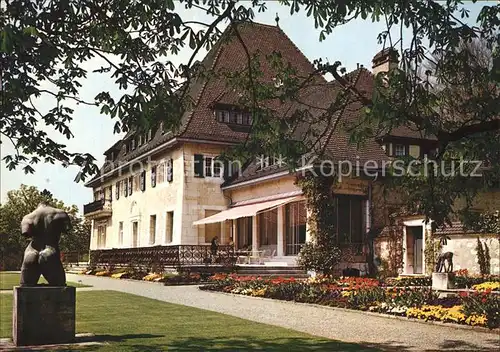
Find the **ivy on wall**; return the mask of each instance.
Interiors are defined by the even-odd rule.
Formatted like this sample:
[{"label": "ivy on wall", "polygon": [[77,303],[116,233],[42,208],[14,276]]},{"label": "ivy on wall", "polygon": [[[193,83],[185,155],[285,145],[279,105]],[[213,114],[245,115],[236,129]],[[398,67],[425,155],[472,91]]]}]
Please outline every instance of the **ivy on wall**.
[{"label": "ivy on wall", "polygon": [[435,268],[437,261],[442,249],[443,243],[441,240],[436,239],[433,233],[427,230],[425,237],[425,252],[424,250],[425,258],[426,274],[431,275]]},{"label": "ivy on wall", "polygon": [[331,215],[335,213],[335,205],[333,193],[333,187],[335,182],[335,178],[320,175],[316,176],[310,174],[303,177],[297,178],[296,183],[302,190],[306,200],[306,205],[309,212],[308,221],[309,232],[311,237],[310,241],[303,245],[298,258],[298,264],[308,270],[310,270],[328,275],[333,274],[340,260],[341,252],[337,245],[337,239],[335,217]]}]

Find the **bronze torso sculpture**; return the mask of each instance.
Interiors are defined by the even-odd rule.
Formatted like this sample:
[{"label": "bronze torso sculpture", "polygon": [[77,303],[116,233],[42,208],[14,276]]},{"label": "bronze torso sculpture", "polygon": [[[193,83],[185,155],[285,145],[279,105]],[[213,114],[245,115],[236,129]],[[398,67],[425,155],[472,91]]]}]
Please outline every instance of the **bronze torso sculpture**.
[{"label": "bronze torso sculpture", "polygon": [[20,286],[36,286],[41,274],[45,278],[50,286],[66,286],[66,281],[65,272],[60,257],[59,242],[61,233],[67,230],[71,227],[71,223],[69,215],[64,211],[41,203],[34,211],[24,216],[21,225],[21,231],[23,236],[32,238],[24,253],[24,257],[21,269],[21,275]]}]

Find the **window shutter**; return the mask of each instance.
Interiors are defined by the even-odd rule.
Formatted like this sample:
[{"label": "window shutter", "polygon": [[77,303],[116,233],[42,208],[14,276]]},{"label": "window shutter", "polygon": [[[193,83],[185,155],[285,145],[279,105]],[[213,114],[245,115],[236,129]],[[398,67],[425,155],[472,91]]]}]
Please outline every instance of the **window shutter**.
[{"label": "window shutter", "polygon": [[157,166],[153,166],[151,170],[151,187],[153,187],[153,189],[156,185],[156,178]]},{"label": "window shutter", "polygon": [[124,196],[127,197],[128,195],[128,183],[126,179],[123,181],[124,191]]},{"label": "window shutter", "polygon": [[143,191],[144,192],[146,188],[146,181],[145,183],[146,176],[146,172],[147,171],[143,170],[140,175],[140,187],[141,191]]},{"label": "window shutter", "polygon": [[195,154],[194,157],[194,176],[197,177],[204,177],[204,158],[202,154]]},{"label": "window shutter", "polygon": [[168,159],[167,164],[167,175],[166,175],[168,183],[173,181],[173,159]]},{"label": "window shutter", "polygon": [[223,163],[223,179],[226,180],[231,176],[229,173],[229,162],[228,160],[224,160]]}]

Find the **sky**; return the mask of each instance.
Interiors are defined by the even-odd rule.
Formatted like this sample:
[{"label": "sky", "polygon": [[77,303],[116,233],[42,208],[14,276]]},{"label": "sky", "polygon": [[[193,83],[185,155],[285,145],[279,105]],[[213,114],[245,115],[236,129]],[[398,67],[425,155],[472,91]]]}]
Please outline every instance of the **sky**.
[{"label": "sky", "polygon": [[[373,23],[369,20],[356,20],[338,27],[323,42],[318,41],[320,30],[314,28],[314,20],[302,11],[291,16],[288,7],[284,7],[273,1],[268,1],[267,11],[263,13],[255,13],[255,22],[275,25],[276,13],[279,17],[279,25],[282,29],[311,62],[316,59],[321,58],[330,62],[340,61],[349,71],[356,68],[358,63],[371,70],[372,57],[383,48],[377,41],[377,36],[385,27],[383,23]],[[75,204],[82,211],[84,205],[92,200],[92,190],[79,183],[73,182],[79,170],[75,167],[65,168],[59,164],[35,164],[35,174],[24,174],[21,168],[9,171],[2,159],[0,166],[0,188],[1,202],[5,202],[8,190],[19,189],[21,184],[31,185],[51,191],[54,196],[68,205]],[[114,121],[108,115],[101,115],[98,108],[90,106],[71,104],[66,104],[75,109],[74,118],[70,125],[74,138],[67,140],[55,131],[43,128],[52,138],[67,145],[69,150],[75,152],[88,152],[96,158],[99,166],[104,160],[103,152],[124,135],[113,133]],[[111,78],[91,73],[83,83],[80,93],[80,99],[93,101],[94,96],[102,91],[109,91],[114,97],[125,93],[117,88]],[[211,18],[198,9],[185,10],[184,5],[177,3],[182,19],[197,21],[211,21]],[[470,22],[476,18],[484,2],[466,5],[470,10]],[[2,139],[1,156],[13,153],[14,149],[9,141]],[[190,50],[183,50],[175,59],[176,64],[187,62],[191,54]],[[92,59],[84,64],[85,68],[90,71],[103,65],[99,59]],[[53,106],[51,101],[44,98],[35,102],[42,111]],[[206,52],[201,50],[197,59],[202,59]],[[222,23],[221,29],[227,25]]]}]

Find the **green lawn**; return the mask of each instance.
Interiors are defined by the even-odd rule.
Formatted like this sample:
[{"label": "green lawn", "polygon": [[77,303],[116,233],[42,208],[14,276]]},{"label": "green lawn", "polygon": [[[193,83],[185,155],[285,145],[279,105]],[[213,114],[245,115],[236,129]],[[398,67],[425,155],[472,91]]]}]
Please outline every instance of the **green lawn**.
[{"label": "green lawn", "polygon": [[[108,344],[99,346],[90,346],[83,351],[249,351],[257,350],[271,351],[377,351],[359,345],[344,343],[316,337],[286,329],[253,322],[217,313],[184,306],[171,304],[138,296],[111,291],[83,291],[77,293],[77,333],[94,333],[96,339]],[[0,316],[0,337],[11,337],[11,313],[12,295],[0,294],[1,305]]]},{"label": "green lawn", "polygon": [[[20,274],[18,273],[6,272],[0,272],[0,290],[12,290],[14,286],[19,286],[20,278]],[[80,287],[90,287],[90,286],[72,282],[67,282],[68,287],[69,286]],[[41,277],[38,283],[41,284],[47,284],[47,282],[41,275]]]}]

